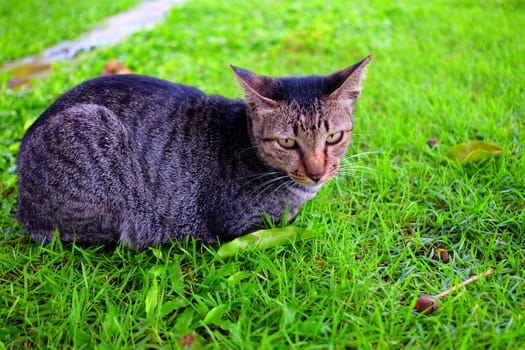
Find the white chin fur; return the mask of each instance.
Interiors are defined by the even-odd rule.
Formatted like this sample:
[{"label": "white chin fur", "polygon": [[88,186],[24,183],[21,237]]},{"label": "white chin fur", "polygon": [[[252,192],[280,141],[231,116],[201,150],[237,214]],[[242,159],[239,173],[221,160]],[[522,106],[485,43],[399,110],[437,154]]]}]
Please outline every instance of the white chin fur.
[{"label": "white chin fur", "polygon": [[318,192],[325,183],[323,182],[324,183],[319,183],[314,185],[310,185],[298,184],[299,188],[306,192],[310,193],[314,193]]}]

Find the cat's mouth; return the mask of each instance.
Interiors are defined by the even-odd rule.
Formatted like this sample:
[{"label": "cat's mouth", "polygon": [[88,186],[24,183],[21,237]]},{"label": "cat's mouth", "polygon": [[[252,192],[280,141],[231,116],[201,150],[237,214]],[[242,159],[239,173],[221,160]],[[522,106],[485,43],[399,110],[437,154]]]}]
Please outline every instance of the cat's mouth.
[{"label": "cat's mouth", "polygon": [[302,189],[307,192],[317,192],[331,177],[327,174],[323,174],[319,176],[307,176],[296,171],[288,173],[288,177],[292,180],[292,182]]}]

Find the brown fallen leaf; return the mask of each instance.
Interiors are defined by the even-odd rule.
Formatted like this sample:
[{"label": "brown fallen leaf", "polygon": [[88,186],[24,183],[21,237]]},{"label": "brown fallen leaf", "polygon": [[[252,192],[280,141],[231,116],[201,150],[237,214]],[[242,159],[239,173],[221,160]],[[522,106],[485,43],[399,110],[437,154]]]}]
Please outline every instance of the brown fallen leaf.
[{"label": "brown fallen leaf", "polygon": [[415,228],[412,226],[406,226],[405,228],[405,232],[409,235],[413,235],[415,232]]},{"label": "brown fallen leaf", "polygon": [[450,262],[450,260],[448,252],[442,245],[438,245],[433,248],[433,254],[432,258],[433,260],[442,262],[446,264]]},{"label": "brown fallen leaf", "polygon": [[427,139],[427,144],[430,148],[434,149],[439,142],[439,139],[434,137],[435,138],[432,138],[428,140]]},{"label": "brown fallen leaf", "polygon": [[184,335],[179,341],[179,345],[180,345],[186,348],[188,347],[191,348],[191,345],[193,342],[194,337],[192,333],[191,333]]},{"label": "brown fallen leaf", "polygon": [[183,336],[178,342],[182,349],[189,350],[199,350],[203,349],[203,345],[201,343],[193,334],[194,333],[188,333]]},{"label": "brown fallen leaf", "polygon": [[20,88],[30,89],[33,87],[31,83],[31,78],[25,77],[27,78],[12,78],[8,80],[7,84],[7,88],[10,90],[16,90]]},{"label": "brown fallen leaf", "polygon": [[120,74],[128,74],[132,73],[131,69],[126,66],[121,62],[120,61],[112,60],[114,61],[109,61],[105,66],[102,73],[103,76],[113,75]]},{"label": "brown fallen leaf", "polygon": [[51,67],[49,63],[36,60],[29,62],[16,62],[8,64],[4,67],[0,69],[0,74],[4,74],[7,73],[10,77],[7,83],[7,88],[11,90],[22,88],[32,88],[31,81],[36,78],[42,77],[50,73]]}]

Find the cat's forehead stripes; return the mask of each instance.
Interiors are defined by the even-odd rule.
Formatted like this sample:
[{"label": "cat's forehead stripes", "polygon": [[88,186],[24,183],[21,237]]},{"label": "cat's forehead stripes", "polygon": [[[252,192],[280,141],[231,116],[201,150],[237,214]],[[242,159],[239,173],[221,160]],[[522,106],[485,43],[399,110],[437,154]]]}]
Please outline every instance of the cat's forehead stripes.
[{"label": "cat's forehead stripes", "polygon": [[324,127],[327,132],[329,124],[325,110],[319,102],[318,100],[306,106],[301,106],[296,100],[295,102],[290,103],[287,109],[283,114],[287,116],[287,121],[292,127],[295,136],[298,136],[299,132],[308,134],[312,133],[316,133]]},{"label": "cat's forehead stripes", "polygon": [[298,135],[298,126],[299,125],[295,124],[293,126],[293,132],[295,137],[299,136]]}]

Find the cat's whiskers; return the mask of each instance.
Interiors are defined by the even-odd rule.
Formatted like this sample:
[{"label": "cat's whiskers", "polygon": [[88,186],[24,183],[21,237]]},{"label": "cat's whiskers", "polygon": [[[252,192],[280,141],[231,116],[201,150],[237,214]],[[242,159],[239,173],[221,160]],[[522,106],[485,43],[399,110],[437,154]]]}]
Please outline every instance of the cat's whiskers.
[{"label": "cat's whiskers", "polygon": [[290,186],[292,186],[296,183],[289,179],[286,181],[285,181],[272,191],[271,193],[274,193],[279,191],[285,187]]},{"label": "cat's whiskers", "polygon": [[292,180],[288,180],[279,185],[271,191],[268,195],[271,196],[275,194],[279,195],[279,192],[285,188],[287,188],[294,185],[294,183]]},{"label": "cat's whiskers", "polygon": [[281,175],[283,176],[278,176],[263,182],[254,188],[252,192],[253,193],[257,192],[262,193],[269,187],[270,187],[276,182],[280,181],[284,179],[288,179],[289,177],[286,175]]},{"label": "cat's whiskers", "polygon": [[238,180],[249,179],[250,179],[249,182],[251,182],[260,178],[267,176],[271,176],[282,173],[283,172],[275,171],[270,171],[272,172],[268,172],[252,174],[244,176],[237,177]]},{"label": "cat's whiskers", "polygon": [[239,154],[243,154],[244,153],[258,148],[260,146],[256,145],[252,145],[252,146],[245,148],[239,151]]},{"label": "cat's whiskers", "polygon": [[340,166],[338,173],[348,172],[351,171],[370,172],[372,172],[373,169],[370,167],[366,166],[354,165],[349,164],[341,167]]},{"label": "cat's whiskers", "polygon": [[[269,172],[258,174],[250,175],[242,177],[237,178],[242,181],[244,187],[248,186],[255,183],[262,181],[262,183],[258,184],[256,188],[254,189],[256,190],[262,186],[264,186],[266,182],[275,180],[276,175],[281,174],[282,174],[282,172],[274,171],[273,172]],[[287,175],[282,175],[278,177],[287,177]],[[265,179],[265,178],[269,178],[267,177],[272,177],[266,180]]]},{"label": "cat's whiskers", "polygon": [[288,180],[287,181],[283,181],[283,183],[278,185],[277,188],[281,187],[283,185],[289,184],[291,181],[287,175],[282,175],[284,176],[279,176],[264,182],[260,184],[252,190],[249,194],[252,198],[250,202],[250,204],[251,204],[263,195],[267,194],[267,191],[271,189],[273,191],[269,192],[272,193],[276,190],[274,188],[276,182],[284,180]]},{"label": "cat's whiskers", "polygon": [[373,173],[373,168],[365,165],[361,165],[354,163],[354,160],[359,157],[369,156],[375,154],[381,154],[381,151],[371,151],[367,152],[357,153],[346,157],[341,160],[340,166],[335,177],[336,181],[339,179],[347,177],[351,177],[355,178],[357,173]]},{"label": "cat's whiskers", "polygon": [[346,160],[355,158],[359,157],[366,156],[373,154],[381,154],[384,152],[380,151],[370,151],[366,152],[362,152],[353,154],[349,156],[344,157],[342,160],[342,161],[346,161]]},{"label": "cat's whiskers", "polygon": [[371,174],[373,171],[373,169],[368,167],[362,166],[349,165],[349,166],[341,168],[339,170],[337,174],[333,179],[349,178],[347,177],[356,178],[357,174],[361,174],[366,173]]},{"label": "cat's whiskers", "polygon": [[381,154],[381,151],[372,151],[368,152],[357,153],[346,157],[342,159],[338,171],[338,175],[350,175],[355,172],[372,172],[372,168],[367,166],[362,165],[358,165],[352,162],[352,160],[359,157],[368,156],[374,154]]},{"label": "cat's whiskers", "polygon": [[[280,191],[284,188],[287,187],[294,186],[295,182],[290,179],[287,180],[280,184],[275,188],[271,190],[268,194],[270,196]],[[253,203],[253,200],[252,201]]]}]

